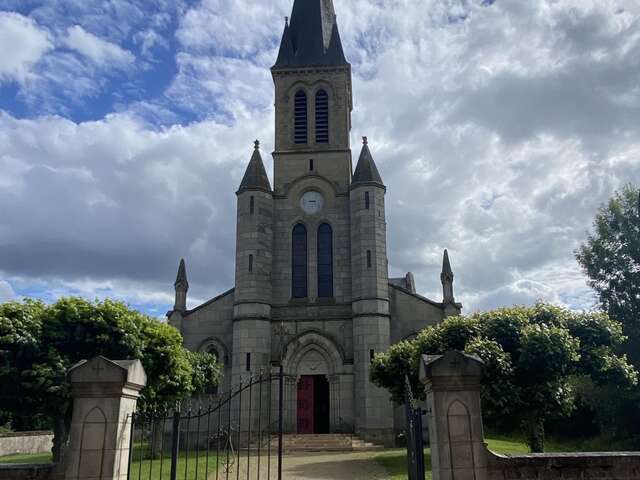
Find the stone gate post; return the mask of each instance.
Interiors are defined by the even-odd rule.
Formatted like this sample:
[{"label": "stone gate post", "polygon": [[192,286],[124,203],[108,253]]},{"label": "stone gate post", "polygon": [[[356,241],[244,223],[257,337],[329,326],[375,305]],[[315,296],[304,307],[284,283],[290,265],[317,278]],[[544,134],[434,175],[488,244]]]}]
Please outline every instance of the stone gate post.
[{"label": "stone gate post", "polygon": [[456,351],[450,351],[442,355],[431,356],[423,355],[420,370],[420,380],[425,384],[427,395],[427,404],[430,408],[429,423],[429,430],[433,475],[433,480],[487,480],[487,457],[488,451],[484,442],[481,412],[480,389],[483,370],[483,363],[479,358]]},{"label": "stone gate post", "polygon": [[84,360],[71,368],[69,372],[72,387],[73,407],[69,450],[65,457],[65,480],[126,480],[127,476],[131,431],[131,417],[135,410],[140,391],[146,384],[146,376],[140,360],[112,361],[102,357],[97,357],[88,361]]}]

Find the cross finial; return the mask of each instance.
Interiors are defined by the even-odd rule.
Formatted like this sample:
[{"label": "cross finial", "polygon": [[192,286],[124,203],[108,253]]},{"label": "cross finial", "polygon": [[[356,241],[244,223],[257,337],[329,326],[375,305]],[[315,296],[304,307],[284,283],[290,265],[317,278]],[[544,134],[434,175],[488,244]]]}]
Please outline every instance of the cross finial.
[{"label": "cross finial", "polygon": [[257,151],[260,147],[260,142],[259,140],[255,140],[254,145],[254,147]]},{"label": "cross finial", "polygon": [[363,145],[368,145],[368,137],[366,136],[364,136],[362,137],[363,141]]}]

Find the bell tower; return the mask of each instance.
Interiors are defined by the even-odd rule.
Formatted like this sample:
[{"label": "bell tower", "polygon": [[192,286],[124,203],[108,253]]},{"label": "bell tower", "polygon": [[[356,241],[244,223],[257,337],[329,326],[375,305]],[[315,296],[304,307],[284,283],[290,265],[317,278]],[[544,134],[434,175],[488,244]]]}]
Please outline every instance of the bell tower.
[{"label": "bell tower", "polygon": [[275,88],[275,116],[274,191],[280,195],[287,184],[304,175],[313,174],[323,176],[336,185],[339,191],[347,191],[351,178],[351,160],[350,145],[351,113],[353,106],[351,76],[351,67],[344,55],[332,0],[295,0],[291,20],[286,19],[278,58],[271,70]]}]

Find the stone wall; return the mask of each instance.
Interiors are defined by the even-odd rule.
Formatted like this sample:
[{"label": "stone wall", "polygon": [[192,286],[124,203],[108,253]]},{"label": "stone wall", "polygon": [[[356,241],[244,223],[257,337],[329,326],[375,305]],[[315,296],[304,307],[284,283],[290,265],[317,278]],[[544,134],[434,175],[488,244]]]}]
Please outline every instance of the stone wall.
[{"label": "stone wall", "polygon": [[231,368],[232,358],[234,300],[235,290],[231,290],[190,311],[181,321],[180,330],[184,340],[184,347],[192,351],[206,351],[209,346],[214,346],[218,352],[220,361],[224,366],[222,381],[223,383],[220,387],[220,392],[227,392],[231,385],[232,372]]},{"label": "stone wall", "polygon": [[568,480],[597,479],[628,480],[640,478],[640,452],[598,453],[573,453],[535,454],[512,456],[498,455],[488,450],[487,479],[492,480],[519,479],[519,480],[556,479]]},{"label": "stone wall", "polygon": [[392,319],[391,328],[391,340],[392,344],[412,337],[427,327],[438,324],[444,319],[445,315],[442,305],[431,301],[426,298],[408,291],[391,283],[389,287],[390,307],[390,311]]},{"label": "stone wall", "polygon": [[433,480],[466,479],[481,480],[552,480],[556,479],[569,480],[597,479],[606,480],[623,480],[640,479],[640,452],[535,454],[523,455],[498,455],[489,450],[484,439],[481,413],[480,390],[483,369],[483,365],[479,358],[451,350],[444,355],[429,356],[424,355],[421,364],[421,380],[426,386],[427,400],[431,408],[429,419],[429,430],[433,471]]},{"label": "stone wall", "polygon": [[53,476],[54,464],[36,465],[20,465],[16,464],[14,465],[8,464],[6,465],[0,465],[0,480],[50,480]]},{"label": "stone wall", "polygon": [[52,447],[53,436],[52,432],[44,431],[33,431],[31,432],[19,432],[4,434],[0,434],[0,456],[4,456],[18,454],[32,454],[50,452]]}]

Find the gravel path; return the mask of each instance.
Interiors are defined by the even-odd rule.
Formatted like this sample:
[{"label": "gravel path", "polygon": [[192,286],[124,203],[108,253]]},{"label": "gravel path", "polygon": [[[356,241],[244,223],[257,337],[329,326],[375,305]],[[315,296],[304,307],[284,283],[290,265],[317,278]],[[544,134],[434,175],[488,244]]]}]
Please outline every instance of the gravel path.
[{"label": "gravel path", "polygon": [[[372,453],[363,452],[361,453],[328,453],[288,454],[283,459],[283,479],[288,480],[386,480],[388,477],[384,468],[374,461]],[[267,479],[267,459],[263,457],[260,462],[260,470],[259,475],[257,458],[252,456],[249,462],[251,473],[247,478],[247,457],[241,458],[239,479]],[[272,457],[270,478],[275,480],[277,476],[276,458]],[[229,479],[235,480],[237,473],[233,465],[229,472]],[[219,480],[225,480],[226,476],[221,467]]]}]

